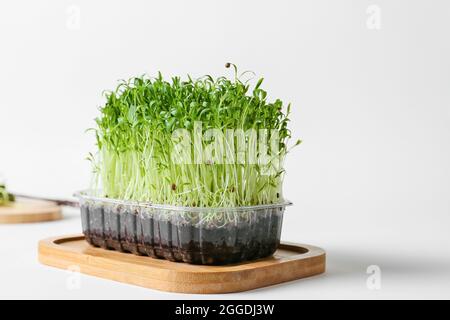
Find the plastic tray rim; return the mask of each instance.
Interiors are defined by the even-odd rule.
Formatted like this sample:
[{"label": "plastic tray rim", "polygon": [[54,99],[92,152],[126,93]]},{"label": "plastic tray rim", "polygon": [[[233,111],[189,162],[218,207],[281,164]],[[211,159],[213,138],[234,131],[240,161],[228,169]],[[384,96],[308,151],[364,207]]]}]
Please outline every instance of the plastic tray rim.
[{"label": "plastic tray rim", "polygon": [[76,192],[73,196],[80,200],[100,202],[104,203],[120,205],[134,206],[146,208],[150,208],[166,210],[177,211],[197,212],[240,211],[246,211],[281,208],[285,208],[293,205],[293,203],[287,200],[279,203],[273,204],[267,204],[250,206],[228,207],[198,207],[176,206],[172,205],[156,204],[149,202],[142,201],[124,200],[108,198],[99,197],[93,195],[94,191],[89,189]]}]

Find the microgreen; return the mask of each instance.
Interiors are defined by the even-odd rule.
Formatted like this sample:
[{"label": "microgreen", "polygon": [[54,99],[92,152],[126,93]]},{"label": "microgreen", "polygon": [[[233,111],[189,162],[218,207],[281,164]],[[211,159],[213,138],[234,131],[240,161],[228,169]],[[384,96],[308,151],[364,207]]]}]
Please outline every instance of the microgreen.
[{"label": "microgreen", "polygon": [[5,185],[4,184],[0,184],[0,206],[9,204],[10,202],[14,202],[15,200],[15,198],[13,194],[8,193]]},{"label": "microgreen", "polygon": [[[215,78],[208,76],[193,80],[189,75],[184,81],[179,77],[174,77],[169,81],[164,79],[160,72],[155,78],[145,76],[137,77],[121,82],[115,90],[105,94],[106,102],[100,109],[101,115],[96,121],[96,132],[98,152],[95,160],[91,153],[88,158],[94,163],[96,176],[94,189],[101,189],[104,197],[127,200],[148,201],[154,203],[183,206],[204,207],[229,207],[276,203],[283,202],[282,189],[284,172],[283,161],[288,151],[287,142],[292,135],[288,128],[290,105],[285,110],[283,102],[278,99],[272,102],[268,102],[267,93],[261,87],[263,79],[259,80],[253,88],[248,82],[241,81],[235,66],[229,63],[235,70],[235,76],[233,80],[223,77]],[[266,165],[275,170],[271,175],[263,174],[264,166],[258,163],[218,163],[208,159],[198,162],[180,164],[172,161],[171,155],[174,150],[174,142],[173,133],[179,129],[185,129],[195,135],[195,123],[201,123],[200,136],[204,135],[209,129],[240,129],[244,131],[265,129],[278,133],[277,152]],[[235,137],[226,145],[236,159]],[[201,149],[207,149],[215,139],[201,142]],[[188,153],[197,153],[195,147],[189,148]],[[247,145],[251,139],[245,137]],[[274,134],[269,134],[268,139]]]}]

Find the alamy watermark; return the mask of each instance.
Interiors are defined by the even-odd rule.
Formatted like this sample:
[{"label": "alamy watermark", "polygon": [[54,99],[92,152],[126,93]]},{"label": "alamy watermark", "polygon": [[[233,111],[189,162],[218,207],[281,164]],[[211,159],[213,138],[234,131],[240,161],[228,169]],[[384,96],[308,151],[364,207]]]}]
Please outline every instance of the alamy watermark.
[{"label": "alamy watermark", "polygon": [[80,6],[76,5],[71,5],[66,8],[66,28],[72,31],[80,30],[81,26],[81,10]]},{"label": "alamy watermark", "polygon": [[369,276],[366,281],[366,285],[369,290],[381,290],[381,275],[382,275],[380,267],[376,265],[372,265],[367,268],[366,273],[370,275]]},{"label": "alamy watermark", "polygon": [[280,148],[280,139],[278,130],[260,129],[251,128],[246,130],[240,129],[222,129],[211,128],[203,131],[202,122],[196,120],[193,131],[181,128],[174,131],[172,135],[173,150],[171,154],[171,161],[176,164],[202,164],[211,165],[234,164],[256,165],[261,166],[261,175],[271,175],[277,173],[280,166],[281,159]]},{"label": "alamy watermark", "polygon": [[72,265],[67,268],[67,270],[68,276],[66,280],[66,286],[67,290],[72,291],[81,289],[81,271],[80,266],[76,265]]},{"label": "alamy watermark", "polygon": [[370,30],[381,30],[382,24],[382,11],[380,6],[378,5],[373,4],[369,6],[368,6],[366,10],[367,17],[366,22],[366,27]]}]

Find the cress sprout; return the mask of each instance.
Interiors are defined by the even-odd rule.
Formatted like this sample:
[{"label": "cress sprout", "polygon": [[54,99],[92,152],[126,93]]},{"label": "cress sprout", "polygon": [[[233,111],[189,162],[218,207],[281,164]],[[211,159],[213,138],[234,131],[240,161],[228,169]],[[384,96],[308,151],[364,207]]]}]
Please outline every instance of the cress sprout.
[{"label": "cress sprout", "polygon": [[[231,207],[278,203],[283,202],[282,188],[284,172],[283,161],[289,150],[287,143],[292,134],[288,128],[290,105],[285,106],[281,100],[269,101],[266,91],[261,88],[262,78],[253,86],[242,80],[234,64],[226,64],[235,68],[235,76],[233,80],[223,77],[215,78],[207,76],[198,79],[174,77],[169,80],[164,79],[160,72],[156,78],[143,76],[120,82],[116,90],[105,93],[106,103],[100,109],[101,115],[96,120],[97,125],[96,132],[98,152],[95,158],[91,153],[89,159],[93,161],[96,176],[94,189],[102,189],[102,196],[117,199],[143,201],[161,204],[200,207]],[[238,157],[238,137],[234,136],[225,143],[225,152],[231,152],[233,161],[220,162],[200,156],[201,161],[180,164],[173,161],[174,143],[174,132],[178,129],[185,129],[195,135],[197,123],[201,123],[200,136],[204,138],[208,129],[217,129],[224,133],[227,129],[239,129],[246,133],[253,129],[258,133],[265,128],[269,133],[263,140],[270,145],[273,137],[277,136],[275,154],[265,149],[257,149],[257,156],[265,154],[270,160],[263,164],[259,162],[249,163],[247,154],[245,163],[235,161]],[[184,149],[194,158],[198,149],[207,150],[218,137],[202,140],[199,148],[190,146]],[[244,136],[247,150],[261,137]],[[270,174],[264,173],[268,167],[272,170]]]}]

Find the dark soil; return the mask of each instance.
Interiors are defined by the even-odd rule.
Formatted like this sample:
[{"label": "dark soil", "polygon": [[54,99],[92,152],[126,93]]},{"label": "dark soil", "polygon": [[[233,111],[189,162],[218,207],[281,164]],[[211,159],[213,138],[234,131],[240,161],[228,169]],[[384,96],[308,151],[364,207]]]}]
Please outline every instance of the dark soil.
[{"label": "dark soil", "polygon": [[107,249],[165,259],[173,261],[207,265],[223,265],[257,259],[272,255],[278,247],[280,239],[283,212],[281,208],[267,210],[256,214],[252,222],[233,224],[218,228],[213,226],[205,226],[199,227],[187,224],[174,224],[170,221],[147,214],[139,214],[138,210],[131,210],[122,206],[94,206],[82,205],[81,209],[83,229],[86,239],[91,245]]}]

